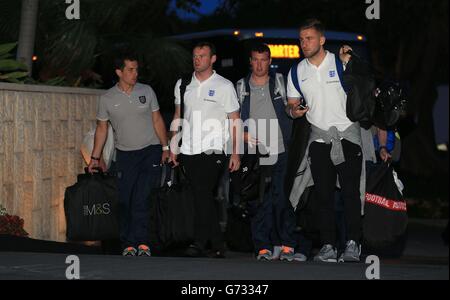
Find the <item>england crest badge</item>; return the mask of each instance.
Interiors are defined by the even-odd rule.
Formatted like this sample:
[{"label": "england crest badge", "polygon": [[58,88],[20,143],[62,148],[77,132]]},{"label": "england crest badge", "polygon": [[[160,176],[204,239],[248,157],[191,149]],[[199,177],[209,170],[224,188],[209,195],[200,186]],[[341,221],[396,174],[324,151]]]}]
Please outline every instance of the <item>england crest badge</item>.
[{"label": "england crest badge", "polygon": [[139,100],[142,104],[146,104],[147,100],[145,96],[141,96],[140,98],[139,96]]}]

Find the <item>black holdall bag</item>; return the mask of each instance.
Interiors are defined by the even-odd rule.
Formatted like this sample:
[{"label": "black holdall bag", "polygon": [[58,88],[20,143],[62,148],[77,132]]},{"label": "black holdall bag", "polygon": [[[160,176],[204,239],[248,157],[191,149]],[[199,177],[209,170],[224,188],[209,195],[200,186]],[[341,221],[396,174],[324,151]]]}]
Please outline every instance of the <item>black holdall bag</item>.
[{"label": "black holdall bag", "polygon": [[260,163],[261,159],[268,158],[267,151],[259,146],[256,146],[256,154],[247,153],[242,156],[241,161],[241,166],[240,170],[231,176],[232,183],[231,186],[233,190],[232,193],[239,195],[239,202],[245,204],[255,201],[261,201],[264,194],[270,187],[270,182],[266,184],[267,183],[262,182],[263,171],[264,167]]},{"label": "black holdall bag", "polygon": [[408,223],[407,205],[400,191],[396,181],[396,174],[392,166],[386,162],[375,167],[368,175],[367,180],[365,207],[365,213],[363,225],[364,246],[378,254],[392,256],[401,256],[405,246]]},{"label": "black holdall bag", "polygon": [[228,208],[226,232],[225,233],[225,239],[229,250],[239,252],[249,253],[254,251],[251,229],[251,217],[255,212],[249,210],[249,204],[258,200],[260,193],[260,183],[261,173],[258,155],[244,154],[241,159],[241,166],[240,170],[234,173],[230,174],[230,207]]},{"label": "black holdall bag", "polygon": [[241,168],[237,174],[238,178],[235,179],[238,181],[239,186],[240,200],[243,204],[258,199],[260,194],[260,190],[261,168],[259,163],[260,155],[255,155],[245,154],[242,159]]},{"label": "black holdall bag", "polygon": [[264,166],[260,166],[260,159],[267,157],[258,146],[255,154],[246,154],[242,156],[241,163],[241,167],[239,171],[231,174],[231,183],[230,188],[231,206],[228,211],[228,219],[226,232],[225,234],[228,247],[233,251],[242,252],[254,252],[254,247],[251,229],[251,219],[256,215],[265,194],[270,192],[271,181],[266,181],[264,177]]},{"label": "black holdall bag", "polygon": [[156,241],[165,250],[189,245],[194,239],[194,196],[193,191],[183,171],[182,167],[177,167],[173,169],[168,165],[164,165],[162,170],[161,183],[160,187],[154,190],[151,197],[151,221],[152,239],[156,239]]},{"label": "black holdall bag", "polygon": [[119,198],[117,186],[117,177],[101,172],[90,175],[86,170],[86,174],[78,175],[78,180],[76,184],[66,189],[65,193],[64,206],[67,225],[67,239],[70,241],[90,241],[111,240],[119,238]]}]

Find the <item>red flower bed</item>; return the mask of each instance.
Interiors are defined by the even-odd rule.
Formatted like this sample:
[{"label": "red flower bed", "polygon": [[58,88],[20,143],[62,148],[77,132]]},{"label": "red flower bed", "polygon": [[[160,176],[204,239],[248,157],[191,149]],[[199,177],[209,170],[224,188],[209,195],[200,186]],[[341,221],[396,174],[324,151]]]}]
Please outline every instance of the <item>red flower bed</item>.
[{"label": "red flower bed", "polygon": [[24,220],[18,217],[19,216],[3,215],[5,216],[0,216],[0,234],[3,235],[9,235],[21,237],[28,237],[29,234],[25,231],[23,227],[24,225]]}]

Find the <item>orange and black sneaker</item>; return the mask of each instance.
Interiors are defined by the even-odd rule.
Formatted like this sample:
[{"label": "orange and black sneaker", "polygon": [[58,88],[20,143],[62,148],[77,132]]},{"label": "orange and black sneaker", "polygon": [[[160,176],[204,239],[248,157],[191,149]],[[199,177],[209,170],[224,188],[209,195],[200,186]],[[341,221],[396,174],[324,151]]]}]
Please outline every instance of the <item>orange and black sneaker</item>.
[{"label": "orange and black sneaker", "polygon": [[122,256],[127,257],[133,257],[137,255],[137,251],[136,248],[132,247],[129,247],[125,248],[122,254]]},{"label": "orange and black sneaker", "polygon": [[257,258],[258,261],[271,261],[272,259],[273,254],[272,251],[265,249],[259,251]]},{"label": "orange and black sneaker", "polygon": [[140,245],[138,248],[138,256],[143,257],[151,257],[152,255],[150,249],[147,245]]},{"label": "orange and black sneaker", "polygon": [[286,261],[290,262],[294,261],[295,257],[295,252],[294,248],[289,247],[285,246],[283,246],[281,250],[280,260],[282,261]]}]

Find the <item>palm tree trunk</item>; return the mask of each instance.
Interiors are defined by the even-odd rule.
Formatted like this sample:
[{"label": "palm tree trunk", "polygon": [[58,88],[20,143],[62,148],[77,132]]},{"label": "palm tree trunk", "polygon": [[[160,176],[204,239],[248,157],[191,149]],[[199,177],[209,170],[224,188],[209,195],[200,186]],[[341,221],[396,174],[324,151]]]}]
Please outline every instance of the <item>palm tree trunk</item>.
[{"label": "palm tree trunk", "polygon": [[17,60],[21,61],[27,65],[29,74],[32,75],[32,58],[34,53],[35,37],[37,20],[38,12],[38,4],[39,0],[22,0],[21,20],[20,29],[19,40],[19,44],[17,54]]}]

